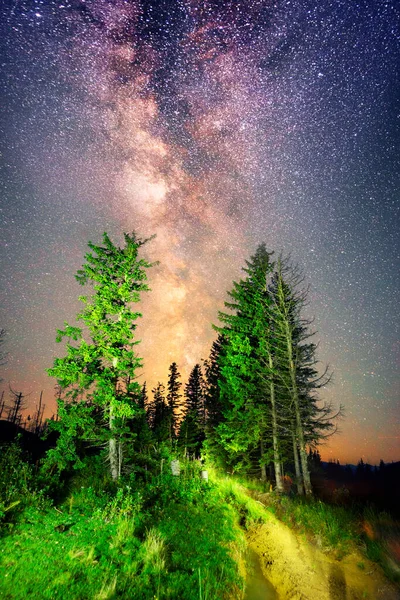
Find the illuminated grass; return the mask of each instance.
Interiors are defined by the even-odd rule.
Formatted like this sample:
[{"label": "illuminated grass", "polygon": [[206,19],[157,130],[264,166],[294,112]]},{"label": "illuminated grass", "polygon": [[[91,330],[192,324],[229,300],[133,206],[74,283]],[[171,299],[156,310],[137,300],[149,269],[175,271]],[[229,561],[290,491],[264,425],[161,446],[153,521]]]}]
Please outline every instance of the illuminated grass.
[{"label": "illuminated grass", "polygon": [[[180,479],[167,474],[154,478],[146,484],[137,485],[135,491],[125,485],[112,494],[97,492],[91,487],[77,489],[58,506],[30,504],[19,513],[14,521],[4,524],[0,550],[0,597],[5,600],[21,600],[26,598],[76,600],[123,598],[131,600],[169,599],[202,600],[221,599],[231,597],[244,586],[234,557],[244,549],[244,536],[238,524],[247,508],[238,509],[241,501],[239,492],[228,485],[220,486],[215,482],[205,483],[194,473],[186,473],[184,468]],[[244,494],[242,501],[250,506],[249,500]]]}]

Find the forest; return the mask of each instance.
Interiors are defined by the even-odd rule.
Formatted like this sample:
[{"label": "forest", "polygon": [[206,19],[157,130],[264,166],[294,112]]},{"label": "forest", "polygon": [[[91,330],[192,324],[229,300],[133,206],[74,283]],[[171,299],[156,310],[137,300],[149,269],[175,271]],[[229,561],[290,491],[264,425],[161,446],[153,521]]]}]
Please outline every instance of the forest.
[{"label": "forest", "polygon": [[[398,471],[398,465],[383,465],[375,470],[361,462],[355,471],[343,470],[337,463],[322,463],[317,447],[336,431],[344,410],[321,399],[332,378],[328,368],[320,368],[311,320],[305,314],[309,292],[300,268],[284,255],[276,256],[261,243],[244,265],[241,278],[234,282],[214,327],[215,337],[207,359],[194,365],[185,383],[176,362],[172,362],[164,382],[159,381],[152,389],[137,380],[145,370],[136,333],[142,296],[151,292],[148,280],[154,264],[147,261],[142,249],[152,240],[125,233],[123,247],[118,247],[105,232],[101,245],[89,242],[85,262],[75,277],[84,290],[75,324],[66,323],[55,335],[62,349],[47,374],[57,381],[57,415],[44,421],[42,397],[35,415],[23,423],[23,394],[10,388],[10,403],[2,398],[0,409],[2,443],[0,479],[0,521],[2,544],[0,556],[0,598],[169,598],[196,599],[253,598],[248,552],[250,537],[274,518],[339,561],[356,550],[363,555],[357,562],[362,584],[368,560],[380,569],[385,596],[362,596],[395,598],[399,575],[398,527],[395,522],[396,504],[370,491],[373,502],[366,505],[357,484],[388,490]],[[275,587],[266,597],[291,597],[271,567],[270,579]],[[327,579],[327,599],[339,579]],[[262,565],[264,575],[272,559]],[[392,499],[399,489],[392,487]]]}]

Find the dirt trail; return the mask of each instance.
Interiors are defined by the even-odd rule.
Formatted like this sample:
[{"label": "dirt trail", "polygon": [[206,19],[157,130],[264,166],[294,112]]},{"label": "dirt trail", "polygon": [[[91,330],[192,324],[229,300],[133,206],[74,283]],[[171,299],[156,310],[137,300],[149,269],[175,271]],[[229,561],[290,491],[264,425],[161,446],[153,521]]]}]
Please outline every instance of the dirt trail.
[{"label": "dirt trail", "polygon": [[275,588],[281,600],[400,600],[400,592],[385,577],[380,567],[369,561],[356,551],[339,561],[325,554],[318,548],[313,546],[303,537],[298,535],[272,515],[268,522],[249,531],[247,537],[249,546],[259,555],[262,569],[265,576]]}]

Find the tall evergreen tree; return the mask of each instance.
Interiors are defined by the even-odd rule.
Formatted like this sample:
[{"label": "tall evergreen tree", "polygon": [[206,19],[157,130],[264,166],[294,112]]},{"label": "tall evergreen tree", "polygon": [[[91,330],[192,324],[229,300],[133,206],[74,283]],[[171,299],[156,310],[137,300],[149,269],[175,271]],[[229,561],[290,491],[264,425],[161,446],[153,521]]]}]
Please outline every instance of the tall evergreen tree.
[{"label": "tall evergreen tree", "polygon": [[168,389],[167,398],[170,414],[169,412],[170,420],[170,440],[172,441],[176,436],[179,425],[180,418],[182,415],[182,404],[180,400],[182,396],[180,392],[182,384],[180,380],[180,374],[176,362],[173,362],[169,368],[169,372],[167,388]]},{"label": "tall evergreen tree", "polygon": [[200,365],[196,364],[193,368],[190,374],[189,379],[185,386],[186,413],[181,425],[179,435],[179,445],[184,448],[185,453],[190,451],[199,457],[201,447],[205,436],[205,385]]},{"label": "tall evergreen tree", "polygon": [[273,264],[264,244],[258,247],[256,252],[244,269],[247,276],[238,282],[228,294],[233,301],[224,303],[231,313],[219,313],[219,318],[224,327],[215,327],[227,341],[220,364],[222,378],[220,382],[224,419],[218,427],[221,442],[232,455],[236,453],[248,458],[252,447],[258,444],[262,478],[266,477],[265,465],[268,458],[265,446],[267,439],[273,441],[273,458],[277,488],[281,491],[280,462],[278,442],[277,419],[274,390],[274,367],[272,360],[270,318],[270,307],[271,301],[268,291],[268,280],[273,269]]},{"label": "tall evergreen tree", "polygon": [[213,458],[214,462],[225,470],[229,464],[229,460],[226,450],[220,442],[218,432],[218,425],[224,421],[224,406],[221,391],[222,376],[221,369],[224,346],[227,343],[223,335],[218,334],[217,338],[213,343],[210,352],[209,358],[204,361],[205,385],[205,412],[206,416],[205,437],[205,441],[206,453]]},{"label": "tall evergreen tree", "polygon": [[167,441],[170,437],[170,427],[171,421],[170,410],[165,397],[165,387],[163,383],[158,382],[157,386],[152,390],[153,396],[153,401],[151,407],[151,427],[157,440],[160,441]]},{"label": "tall evergreen tree", "polygon": [[213,431],[223,418],[223,408],[220,391],[220,382],[222,378],[221,368],[223,348],[225,341],[223,336],[220,333],[212,345],[209,358],[204,362],[205,378],[205,402],[206,428],[208,432],[208,436],[212,435]]},{"label": "tall evergreen tree", "polygon": [[132,417],[127,420],[127,431],[129,432],[131,439],[129,446],[130,451],[126,454],[131,457],[133,452],[133,461],[135,458],[135,452],[143,454],[152,442],[152,435],[148,421],[146,408],[148,401],[146,382],[145,381],[138,394],[134,400],[137,405],[137,409]]},{"label": "tall evergreen tree", "polygon": [[266,478],[266,466],[270,461],[274,465],[276,489],[283,492],[282,465],[284,461],[294,464],[299,493],[312,494],[307,461],[307,445],[315,445],[319,439],[334,429],[332,411],[330,406],[318,406],[316,390],[327,384],[329,377],[325,371],[320,377],[316,368],[315,344],[310,343],[309,321],[302,319],[302,310],[308,293],[300,289],[301,279],[298,269],[280,258],[274,266],[264,245],[260,245],[244,270],[247,277],[235,283],[230,295],[231,301],[224,304],[231,312],[218,314],[223,326],[214,328],[223,336],[223,352],[218,359],[218,383],[222,418],[217,425],[215,437],[233,462],[238,461],[249,466],[258,444],[262,478]]},{"label": "tall evergreen tree", "polygon": [[144,382],[141,389],[141,392],[139,396],[138,405],[142,410],[146,411],[146,408],[148,404],[147,384]]},{"label": "tall evergreen tree", "polygon": [[307,444],[314,443],[333,427],[333,420],[340,412],[333,416],[330,406],[318,407],[315,391],[328,383],[329,377],[326,371],[319,377],[316,367],[316,345],[308,341],[313,334],[309,328],[311,321],[303,318],[302,314],[307,298],[307,290],[302,289],[303,278],[299,269],[280,257],[277,262],[275,271],[269,289],[273,301],[271,315],[271,321],[274,334],[274,357],[278,375],[281,404],[281,411],[291,432],[294,462],[298,492],[311,496],[312,490],[307,455]]},{"label": "tall evergreen tree", "polygon": [[186,403],[186,411],[194,411],[198,416],[199,422],[204,429],[205,422],[205,385],[200,364],[196,364],[193,368],[189,376],[188,382],[186,383],[184,395]]},{"label": "tall evergreen tree", "polygon": [[92,296],[81,296],[80,300],[85,306],[76,318],[84,327],[71,326],[66,322],[64,329],[57,332],[57,342],[67,339],[65,358],[55,358],[53,367],[48,370],[49,375],[56,378],[64,393],[64,399],[60,399],[58,405],[59,420],[52,424],[60,433],[56,449],[49,451],[48,460],[62,469],[70,463],[81,465],[76,449],[77,440],[88,440],[100,444],[107,443],[111,475],[113,479],[117,479],[121,471],[124,419],[133,417],[138,408],[132,398],[140,394],[140,387],[133,375],[142,365],[142,359],[135,353],[135,346],[139,343],[134,337],[136,321],[142,314],[132,310],[132,303],[139,302],[141,293],[148,290],[147,270],[152,264],[139,257],[140,249],[147,240],[142,241],[134,234],[124,234],[124,245],[121,249],[113,243],[105,232],[102,245],[88,244],[91,251],[85,255],[86,261],[75,277],[81,285],[92,285]]}]

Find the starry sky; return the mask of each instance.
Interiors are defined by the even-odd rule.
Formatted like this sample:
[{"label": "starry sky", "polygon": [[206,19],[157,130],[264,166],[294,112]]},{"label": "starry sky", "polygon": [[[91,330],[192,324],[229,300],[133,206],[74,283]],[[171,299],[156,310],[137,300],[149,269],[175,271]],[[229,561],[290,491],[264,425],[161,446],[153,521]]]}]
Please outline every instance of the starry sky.
[{"label": "starry sky", "polygon": [[345,404],[346,416],[337,435],[321,448],[322,457],[348,462],[400,460],[399,420],[399,243],[400,7],[394,0],[143,0],[3,0],[0,10],[0,107],[1,305],[0,326],[6,329],[7,364],[1,368],[2,386],[24,391],[31,413],[43,388],[48,416],[54,409],[54,383],[44,372],[63,349],[55,343],[56,328],[75,320],[80,289],[74,278],[90,240],[100,242],[104,230],[118,243],[124,231],[136,230],[140,236],[158,235],[145,249],[148,258],[161,261],[149,274],[152,291],[143,298],[138,349],[145,360],[141,380],[166,382],[168,365],[175,360],[185,378],[194,364],[207,356],[214,336],[211,326],[246,258],[264,241],[270,250],[289,252],[310,285],[308,316],[313,316],[321,368],[328,363],[334,375],[332,384],[320,393],[325,400]]}]

